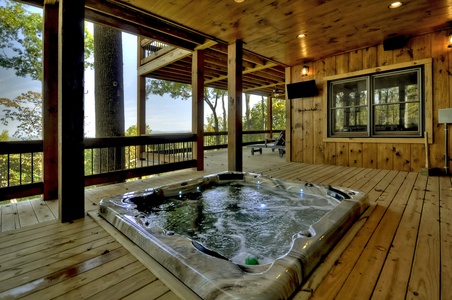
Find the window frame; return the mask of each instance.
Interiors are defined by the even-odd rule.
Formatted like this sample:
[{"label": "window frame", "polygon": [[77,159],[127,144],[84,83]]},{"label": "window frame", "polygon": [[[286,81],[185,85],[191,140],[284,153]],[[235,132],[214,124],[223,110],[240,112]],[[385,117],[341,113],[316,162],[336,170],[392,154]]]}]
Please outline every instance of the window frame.
[{"label": "window frame", "polygon": [[[383,143],[394,142],[394,138],[398,138],[397,143],[425,143],[426,141],[430,144],[433,143],[432,133],[433,131],[433,121],[432,112],[433,108],[432,85],[432,58],[379,67],[324,77],[323,90],[328,92],[323,93],[323,104],[326,109],[324,113],[325,121],[323,124],[324,142],[350,142],[373,143]],[[420,86],[422,87],[420,105],[422,106],[420,123],[423,125],[419,127],[419,136],[405,135],[399,135],[395,136],[387,135],[342,135],[338,135],[330,136],[331,124],[329,82],[340,79],[346,80],[354,77],[381,74],[391,71],[396,71],[422,65],[423,71],[420,77],[421,81]],[[372,130],[372,127],[368,131]]]}]

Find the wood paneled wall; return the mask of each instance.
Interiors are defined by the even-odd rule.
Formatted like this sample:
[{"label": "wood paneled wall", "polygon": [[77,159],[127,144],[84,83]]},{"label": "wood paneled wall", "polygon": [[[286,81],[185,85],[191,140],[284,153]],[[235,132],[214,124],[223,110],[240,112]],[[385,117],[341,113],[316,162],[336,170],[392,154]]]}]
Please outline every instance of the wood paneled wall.
[{"label": "wood paneled wall", "polygon": [[[354,142],[349,140],[329,142],[325,140],[325,134],[327,111],[325,98],[324,82],[326,77],[379,67],[425,59],[432,59],[432,82],[426,82],[432,90],[432,111],[427,111],[425,118],[427,122],[432,122],[432,139],[429,145],[429,167],[444,169],[445,163],[445,147],[444,124],[438,124],[438,109],[452,107],[450,96],[452,92],[451,76],[452,72],[452,49],[447,47],[448,41],[447,32],[442,31],[424,35],[411,38],[405,48],[388,51],[384,51],[382,44],[372,47],[357,50],[322,59],[308,64],[310,68],[309,76],[302,79],[300,73],[302,65],[291,67],[291,83],[315,79],[320,92],[318,97],[291,100],[287,100],[291,107],[291,160],[297,162],[328,164],[407,171],[418,171],[426,166],[425,151],[424,143],[415,143],[397,142],[401,139],[382,139],[376,142]],[[452,149],[452,137],[449,136],[449,149]]]}]

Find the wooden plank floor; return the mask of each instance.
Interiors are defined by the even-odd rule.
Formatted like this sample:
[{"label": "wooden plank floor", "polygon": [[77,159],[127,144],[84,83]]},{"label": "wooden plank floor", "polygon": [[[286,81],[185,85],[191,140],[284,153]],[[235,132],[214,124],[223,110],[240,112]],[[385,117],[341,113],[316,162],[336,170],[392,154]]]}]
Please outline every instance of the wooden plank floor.
[{"label": "wooden plank floor", "polygon": [[[250,155],[244,150],[244,170],[289,180],[304,180],[359,189],[368,193],[371,206],[323,261],[292,299],[312,299],[452,299],[452,202],[452,177],[427,177],[417,173],[323,165],[288,163],[276,153],[264,149],[263,154]],[[226,170],[227,164],[225,151],[206,153],[206,170],[202,172],[184,170],[122,184],[103,186],[85,190],[85,203],[88,216],[71,224],[63,224],[32,215],[33,210],[10,207],[2,207],[1,227],[9,230],[0,234],[0,299],[18,298],[37,299],[67,298],[74,299],[88,298],[131,299],[197,299],[185,287],[112,227],[97,216],[97,205],[100,199],[130,191],[184,180]],[[46,204],[49,211],[55,216],[55,203]]]}]

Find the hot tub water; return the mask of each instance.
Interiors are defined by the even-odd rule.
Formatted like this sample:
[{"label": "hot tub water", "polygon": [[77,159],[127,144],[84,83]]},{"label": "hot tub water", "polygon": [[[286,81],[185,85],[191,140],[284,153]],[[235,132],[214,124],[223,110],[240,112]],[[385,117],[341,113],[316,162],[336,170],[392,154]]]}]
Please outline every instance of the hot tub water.
[{"label": "hot tub water", "polygon": [[291,182],[252,173],[238,172],[224,172],[186,181],[116,196],[100,202],[99,214],[140,247],[188,287],[202,299],[289,299],[295,291],[368,206],[366,195],[360,191],[300,181]]},{"label": "hot tub water", "polygon": [[159,226],[167,232],[185,236],[200,243],[235,263],[243,264],[248,256],[255,256],[261,264],[269,263],[288,252],[294,239],[304,233],[309,232],[308,228],[341,202],[335,198],[303,193],[288,192],[284,190],[249,184],[235,183],[203,188],[186,194],[180,193],[142,211],[149,226]]}]

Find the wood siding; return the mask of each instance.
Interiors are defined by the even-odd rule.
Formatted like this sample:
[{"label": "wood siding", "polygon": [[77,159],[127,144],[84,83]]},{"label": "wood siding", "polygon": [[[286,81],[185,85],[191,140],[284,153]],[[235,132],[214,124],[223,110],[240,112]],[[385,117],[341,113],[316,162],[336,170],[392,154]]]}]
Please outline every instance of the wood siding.
[{"label": "wood siding", "polygon": [[[451,107],[450,95],[452,87],[450,83],[451,55],[451,49],[447,47],[447,31],[440,31],[435,33],[422,35],[411,38],[405,48],[385,51],[382,44],[377,46],[360,49],[308,63],[310,70],[308,77],[301,78],[300,72],[302,64],[291,68],[291,73],[292,82],[296,82],[315,79],[320,92],[318,97],[290,100],[292,119],[290,127],[292,136],[292,160],[298,162],[328,164],[356,167],[365,167],[404,171],[418,171],[426,166],[426,156],[424,143],[390,138],[370,139],[366,141],[357,141],[349,138],[326,140],[327,109],[326,102],[326,89],[324,85],[327,77],[355,72],[373,68],[389,66],[402,63],[408,63],[426,59],[432,59],[432,72],[431,81],[425,81],[425,89],[431,91],[432,97],[431,108],[425,107],[425,124],[431,135],[429,139],[429,167],[443,169],[445,165],[444,144],[445,140],[444,131],[444,125],[438,123],[438,109]],[[451,144],[449,137],[449,150]]]}]

